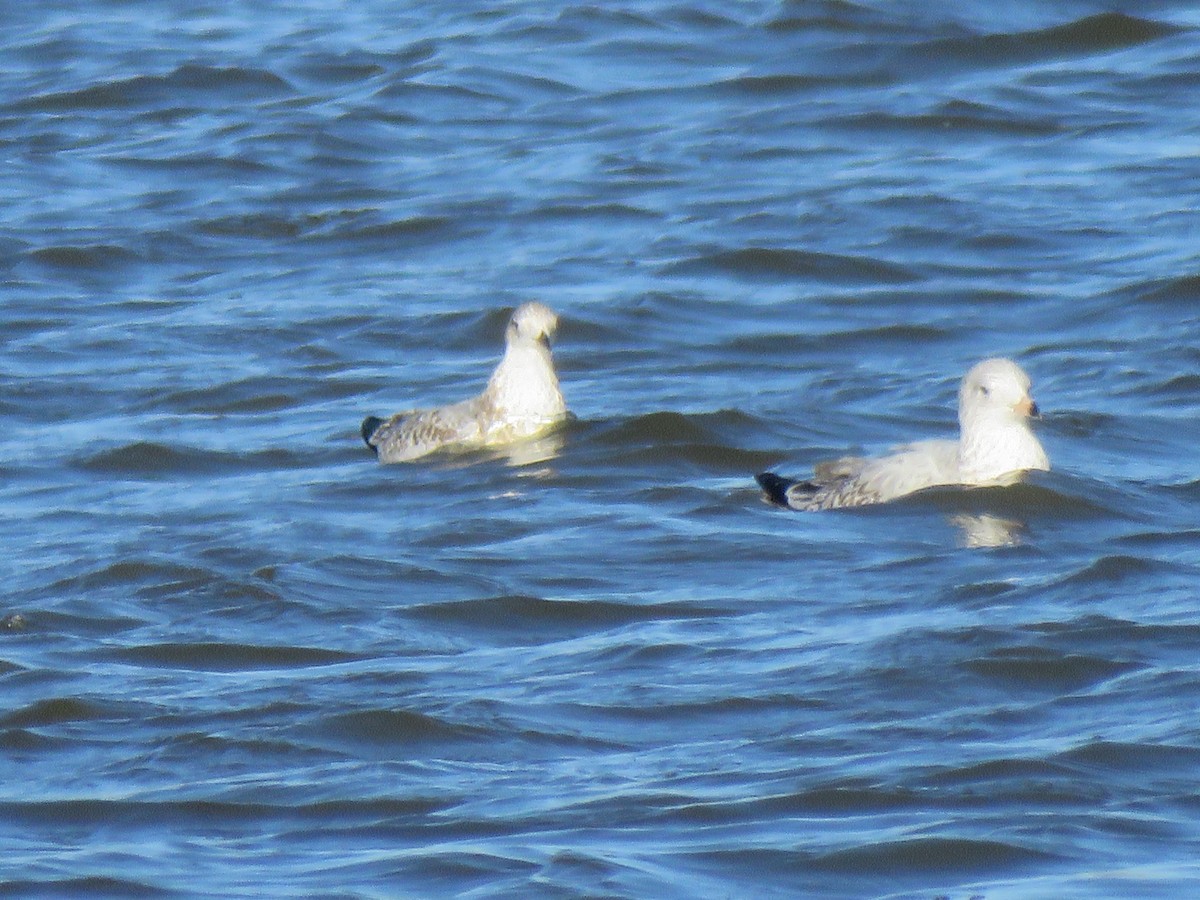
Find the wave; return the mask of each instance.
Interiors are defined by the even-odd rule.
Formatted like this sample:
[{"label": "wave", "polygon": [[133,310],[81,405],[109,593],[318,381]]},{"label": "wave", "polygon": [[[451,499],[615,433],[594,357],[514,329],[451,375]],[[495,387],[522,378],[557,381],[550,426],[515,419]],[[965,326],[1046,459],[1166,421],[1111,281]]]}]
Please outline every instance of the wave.
[{"label": "wave", "polygon": [[963,669],[1008,689],[1019,688],[1047,691],[1053,694],[1083,690],[1144,667],[1131,661],[1086,654],[1060,652],[1054,649],[1037,647],[1006,647],[993,650],[987,654],[962,661],[960,665]]},{"label": "wave", "polygon": [[175,898],[181,895],[177,890],[160,887],[149,881],[103,875],[62,878],[37,879],[25,877],[0,879],[0,893],[12,896],[147,898]]},{"label": "wave", "polygon": [[1192,746],[1160,742],[1139,742],[1093,739],[1059,755],[1057,759],[1065,764],[1092,770],[1101,769],[1128,775],[1136,773],[1137,779],[1149,778],[1152,773],[1176,775],[1186,777],[1200,766],[1200,750]]},{"label": "wave", "polygon": [[[902,18],[886,9],[871,10],[854,3],[822,4],[820,13],[782,17],[767,24],[770,30],[786,34],[822,34],[827,38],[818,47],[819,77],[836,81],[840,76],[868,86],[919,77],[939,75],[948,71],[1014,67],[1105,53],[1145,45],[1182,33],[1182,26],[1118,12],[1106,12],[1044,27],[1006,30],[996,16],[988,16],[985,22],[969,21],[969,6],[959,22],[939,14],[938,21],[921,24],[910,16]],[[793,90],[812,86],[804,80],[781,81],[777,87]],[[762,80],[768,88],[776,86],[773,77]],[[856,44],[844,44],[849,35],[856,39]],[[898,49],[880,52],[877,47]]]},{"label": "wave", "polygon": [[119,269],[142,258],[140,254],[123,246],[104,243],[98,244],[65,244],[41,248],[28,253],[29,258],[43,265],[68,270],[88,270],[102,272]]},{"label": "wave", "polygon": [[985,513],[1057,520],[1083,520],[1133,517],[1132,502],[1129,492],[1123,487],[1056,471],[1046,473],[1028,473],[1022,481],[1009,485],[978,487],[945,486],[924,490],[893,502],[907,506],[930,506],[950,513]]},{"label": "wave", "polygon": [[1017,842],[959,837],[915,837],[907,839],[883,841],[825,851],[744,848],[690,852],[682,854],[688,861],[718,868],[727,879],[737,874],[775,885],[794,885],[796,895],[809,895],[810,889],[820,894],[829,889],[826,882],[811,881],[818,873],[846,879],[841,886],[848,896],[880,896],[882,891],[892,892],[904,887],[932,889],[932,884],[943,885],[946,877],[984,876],[1051,865],[1061,860],[1060,856]]},{"label": "wave", "polygon": [[326,716],[308,729],[310,733],[323,739],[333,738],[338,742],[359,746],[367,744],[374,745],[404,746],[416,744],[455,742],[463,740],[483,741],[489,738],[489,732],[485,729],[452,723],[431,715],[407,710],[387,709],[377,709],[342,713]]},{"label": "wave", "polygon": [[40,728],[57,725],[92,721],[107,718],[113,710],[105,705],[72,697],[62,697],[40,700],[0,716],[0,728]]},{"label": "wave", "polygon": [[1200,274],[1192,273],[1181,276],[1153,279],[1132,284],[1120,292],[1122,301],[1133,300],[1138,303],[1170,308],[1179,306],[1182,311],[1192,312],[1200,300]]},{"label": "wave", "polygon": [[905,347],[916,345],[927,346],[952,339],[955,335],[951,329],[927,324],[886,324],[877,326],[836,331],[770,332],[735,337],[728,345],[733,349],[756,356],[780,354],[797,359],[816,352],[845,351],[859,349],[868,350],[890,345]]},{"label": "wave", "polygon": [[616,629],[633,623],[682,621],[724,615],[724,610],[693,602],[625,603],[608,600],[557,600],[527,595],[505,595],[477,599],[414,605],[405,610],[405,616],[427,623],[453,628],[457,634],[466,629],[504,643],[539,644]]},{"label": "wave", "polygon": [[134,644],[118,649],[99,652],[101,657],[131,664],[158,668],[216,672],[300,669],[341,665],[362,659],[361,655],[315,647],[283,646],[255,644],[200,642],[169,642],[156,644]]},{"label": "wave", "polygon": [[718,250],[662,266],[664,275],[692,275],[718,274],[753,280],[787,278],[813,279],[833,283],[901,284],[916,281],[919,276],[903,266],[867,257],[767,247],[752,247],[732,250]]},{"label": "wave", "polygon": [[914,54],[925,58],[958,57],[974,66],[982,64],[1004,64],[1056,59],[1122,49],[1162,39],[1182,32],[1182,28],[1164,23],[1116,12],[1109,12],[1090,16],[1071,22],[1046,28],[1008,33],[992,33],[969,37],[937,40],[914,49]]},{"label": "wave", "polygon": [[890,874],[905,876],[1002,872],[1035,864],[1048,864],[1062,858],[1058,855],[1020,844],[1003,841],[945,837],[924,837],[904,840],[887,841],[820,854],[809,861],[814,868],[846,874],[878,877]]},{"label": "wave", "polygon": [[253,824],[288,816],[302,821],[335,822],[353,821],[369,822],[390,818],[400,820],[411,817],[420,822],[429,813],[438,811],[450,805],[449,800],[419,797],[378,797],[380,798],[323,800],[297,804],[256,800],[177,799],[169,800],[97,799],[92,798],[53,800],[0,801],[0,810],[8,821],[33,826],[47,824],[101,827],[117,823],[151,825],[191,822],[201,823],[224,822],[232,824]]},{"label": "wave", "polygon": [[249,452],[231,452],[208,450],[187,446],[172,446],[150,441],[138,441],[132,443],[99,451],[78,459],[75,465],[87,472],[137,480],[155,480],[170,476],[190,476],[249,471],[264,471],[302,467],[305,461],[291,450],[273,449]]},{"label": "wave", "polygon": [[225,107],[233,100],[249,101],[277,98],[293,91],[286,80],[266,70],[246,67],[218,67],[185,63],[169,73],[160,75],[142,75],[95,84],[81,89],[33,95],[14,104],[14,108],[25,113],[53,113],[118,110],[130,108],[177,107],[186,99],[192,102],[202,99]]},{"label": "wave", "polygon": [[1032,117],[1026,112],[1011,111],[998,107],[960,101],[952,101],[928,112],[912,114],[900,114],[875,111],[849,114],[829,119],[827,125],[850,130],[861,130],[893,135],[898,132],[910,131],[938,135],[944,139],[949,132],[959,139],[969,135],[989,139],[999,136],[1032,137],[1052,137],[1068,130],[1067,124],[1043,116]]},{"label": "wave", "polygon": [[684,467],[712,472],[746,473],[748,479],[763,467],[778,459],[777,455],[761,450],[747,447],[762,430],[763,422],[741,410],[721,410],[716,412],[685,414],[668,411],[653,412],[625,419],[580,423],[574,430],[578,437],[580,453],[590,457],[602,452],[605,468],[610,468],[615,454],[625,466],[642,465],[657,468]]}]

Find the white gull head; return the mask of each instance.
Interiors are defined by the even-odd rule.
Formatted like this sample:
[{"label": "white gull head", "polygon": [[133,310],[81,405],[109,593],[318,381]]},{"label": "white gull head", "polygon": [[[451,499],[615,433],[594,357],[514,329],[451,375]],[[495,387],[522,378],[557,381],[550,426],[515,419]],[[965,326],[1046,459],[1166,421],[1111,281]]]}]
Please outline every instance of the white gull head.
[{"label": "white gull head", "polygon": [[1049,470],[1048,457],[1030,427],[1030,419],[1038,416],[1038,408],[1030,393],[1031,383],[1029,376],[1013,361],[1003,358],[991,358],[976,364],[964,377],[959,390],[959,418],[960,428],[959,451],[960,480],[964,484],[974,485],[998,482],[1023,470]]},{"label": "white gull head", "polygon": [[506,332],[506,343],[511,344],[516,341],[549,341],[555,334],[558,324],[558,317],[550,308],[540,302],[532,301],[521,305],[512,314]]}]

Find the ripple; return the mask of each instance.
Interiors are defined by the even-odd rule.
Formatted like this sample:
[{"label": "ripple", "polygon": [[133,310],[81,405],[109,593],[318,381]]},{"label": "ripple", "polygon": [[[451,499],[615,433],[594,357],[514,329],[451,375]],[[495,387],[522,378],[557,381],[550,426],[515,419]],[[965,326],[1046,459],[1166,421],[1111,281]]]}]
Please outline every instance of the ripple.
[{"label": "ripple", "polygon": [[689,603],[619,603],[610,601],[552,600],[535,596],[516,595],[413,606],[407,610],[407,615],[423,621],[461,629],[469,628],[494,640],[504,639],[520,643],[537,644],[613,629],[636,622],[690,620],[724,614],[719,610]]},{"label": "ripple", "polygon": [[146,897],[179,897],[179,891],[159,887],[150,882],[107,876],[85,877],[37,880],[26,878],[3,879],[0,883],[0,890],[7,894],[22,896],[141,898]]},{"label": "ripple", "polygon": [[52,585],[53,592],[82,591],[90,592],[109,587],[144,587],[152,591],[151,596],[160,596],[172,591],[194,589],[210,582],[217,576],[210,570],[202,567],[180,564],[170,560],[134,557],[110,562],[83,573],[60,579]]},{"label": "ripple", "polygon": [[277,97],[292,90],[287,82],[278,76],[264,70],[239,67],[216,67],[186,64],[165,75],[144,75],[94,85],[76,90],[35,95],[14,105],[21,112],[57,113],[112,110],[133,107],[154,107],[177,104],[181,96],[210,98],[214,102],[224,104],[235,98],[243,101]]},{"label": "ripple", "polygon": [[1008,65],[1098,53],[1136,46],[1181,33],[1181,28],[1167,24],[1114,12],[1094,15],[1069,23],[1031,31],[990,34],[938,40],[912,48],[912,60],[917,66],[930,60],[955,59],[973,68],[983,65]]},{"label": "ripple", "polygon": [[1101,557],[1058,582],[1065,586],[1077,586],[1106,585],[1124,582],[1132,578],[1156,574],[1159,570],[1161,565],[1152,560],[1136,556],[1121,554],[1109,554]]},{"label": "ripple", "polygon": [[450,853],[435,851],[404,862],[405,873],[419,880],[421,887],[417,893],[437,894],[454,884],[455,890],[468,885],[487,893],[502,890],[499,886],[509,879],[516,879],[516,884],[522,884],[525,878],[537,876],[537,882],[543,891],[551,881],[547,869],[561,868],[506,856],[475,851],[458,850]]},{"label": "ripple", "polygon": [[994,650],[984,656],[966,660],[961,665],[966,669],[993,681],[1030,688],[1056,692],[1077,691],[1144,667],[1136,663],[1082,654],[1064,653],[1038,647],[1008,647]]},{"label": "ripple", "polygon": [[216,821],[231,824],[261,824],[285,818],[305,822],[373,822],[383,819],[410,820],[417,824],[425,823],[427,814],[445,809],[452,802],[445,797],[375,797],[316,801],[297,804],[254,801],[194,800],[141,800],[76,798],[57,800],[0,801],[0,808],[7,820],[27,825],[102,827],[117,823],[147,827],[176,823],[211,824]]},{"label": "ripple", "polygon": [[759,424],[759,419],[741,410],[726,409],[708,413],[685,414],[672,411],[659,411],[604,423],[594,423],[598,428],[597,441],[606,445],[660,445],[674,443],[727,443],[732,448],[737,443],[735,439]]},{"label": "ripple", "polygon": [[266,471],[298,467],[304,462],[289,450],[266,450],[250,453],[236,453],[206,450],[185,446],[171,446],[151,441],[139,441],[130,444],[100,451],[77,460],[77,465],[83,470],[98,474],[136,479],[159,480],[169,476],[192,476],[249,471]]},{"label": "ripple", "polygon": [[918,798],[914,791],[880,786],[845,784],[818,787],[795,793],[769,796],[726,802],[681,803],[671,814],[685,821],[708,823],[732,823],[775,819],[779,817],[804,816],[831,816],[883,814],[911,807],[918,803]]},{"label": "ripple", "polygon": [[1092,740],[1058,757],[1064,762],[1121,773],[1126,777],[1141,780],[1155,774],[1183,775],[1196,771],[1200,763],[1200,749],[1188,746],[1173,745],[1165,743],[1140,743],[1104,740]]},{"label": "ripple", "polygon": [[1059,859],[1057,855],[1017,844],[991,840],[931,837],[886,842],[840,850],[818,856],[810,862],[815,867],[844,874],[876,877],[891,874],[899,877],[934,874],[938,875],[997,872],[1053,862]]},{"label": "ripple", "polygon": [[925,490],[896,501],[900,506],[929,506],[953,513],[985,513],[1004,517],[1048,519],[1059,521],[1109,519],[1123,511],[1119,496],[1112,496],[1115,492],[1107,486],[1053,472],[1046,475],[1040,474],[1031,475],[1029,480],[1010,485],[979,487],[938,487]]},{"label": "ripple", "polygon": [[1170,308],[1179,307],[1187,311],[1193,310],[1200,299],[1200,274],[1189,274],[1182,276],[1151,280],[1127,287],[1122,292],[1124,296],[1135,298],[1137,302]]},{"label": "ripple", "polygon": [[795,94],[807,94],[839,86],[849,86],[866,87],[885,84],[884,80],[875,75],[867,73],[840,76],[787,74],[749,75],[740,76],[718,83],[719,87],[754,98],[785,98]]},{"label": "ripple", "polygon": [[986,794],[990,795],[994,784],[1012,782],[1032,785],[1065,778],[1071,772],[1069,767],[1045,759],[1015,758],[998,758],[970,764],[965,766],[945,768],[924,777],[921,783],[938,787],[967,785],[986,786]]},{"label": "ripple", "polygon": [[[156,174],[199,182],[212,180],[237,183],[239,179],[262,177],[276,172],[275,163],[219,153],[184,152],[167,156],[116,154],[104,160],[109,164],[149,175]],[[161,232],[161,237],[168,241],[179,237],[173,231]]]},{"label": "ripple", "polygon": [[[892,135],[898,132],[909,131],[941,135],[949,133],[960,139],[966,136],[975,136],[985,140],[997,136],[1040,137],[1054,136],[1067,130],[1067,125],[1048,118],[1032,118],[1026,113],[957,102],[948,103],[929,113],[904,115],[876,112],[857,113],[830,119],[829,124],[836,127]],[[998,246],[1014,246],[1020,242],[1003,238]]]},{"label": "ripple", "polygon": [[214,672],[303,669],[335,666],[363,659],[360,655],[321,648],[223,643],[171,643],[133,645],[100,653],[103,657],[142,666]]},{"label": "ripple", "polygon": [[36,728],[57,725],[92,721],[107,718],[111,712],[100,705],[68,697],[41,700],[27,706],[0,716],[0,727],[13,728]]},{"label": "ripple", "polygon": [[38,732],[22,728],[3,728],[0,732],[0,749],[15,754],[26,754],[37,755],[69,749],[73,741],[67,739],[60,739],[52,738]]},{"label": "ripple", "polygon": [[84,270],[107,271],[124,266],[128,263],[139,259],[139,255],[124,247],[110,244],[91,244],[89,245],[64,245],[39,249],[29,252],[29,257],[44,265],[71,270]]},{"label": "ripple", "polygon": [[690,275],[719,274],[754,280],[784,278],[808,278],[831,283],[901,284],[917,280],[918,276],[904,267],[865,257],[772,248],[747,248],[735,250],[722,250],[667,265],[662,269],[665,275]]},{"label": "ripple", "polygon": [[340,744],[402,747],[417,744],[437,744],[484,740],[487,736],[487,732],[474,728],[453,724],[433,716],[412,711],[387,709],[350,712],[325,717],[319,724],[313,727],[313,732],[323,738],[332,738]]},{"label": "ripple", "polygon": [[839,350],[844,352],[891,344],[904,347],[916,344],[930,344],[948,340],[953,336],[950,330],[937,326],[914,324],[891,324],[858,329],[817,333],[775,332],[737,336],[729,345],[736,350],[756,355],[766,354],[795,357],[818,351],[824,352]]},{"label": "ripple", "polygon": [[327,86],[347,87],[371,81],[387,73],[394,60],[358,51],[337,54],[306,54],[288,70],[304,80]]},{"label": "ripple", "polygon": [[576,220],[597,219],[607,223],[623,221],[657,221],[663,218],[661,214],[651,209],[625,203],[607,202],[584,203],[578,202],[555,201],[541,205],[523,216],[533,222],[551,222],[557,220]]},{"label": "ripple", "polygon": [[156,405],[165,405],[177,411],[213,415],[252,415],[283,410],[294,406],[300,401],[294,389],[305,386],[293,379],[278,376],[246,378],[208,387],[191,388],[156,397]]}]

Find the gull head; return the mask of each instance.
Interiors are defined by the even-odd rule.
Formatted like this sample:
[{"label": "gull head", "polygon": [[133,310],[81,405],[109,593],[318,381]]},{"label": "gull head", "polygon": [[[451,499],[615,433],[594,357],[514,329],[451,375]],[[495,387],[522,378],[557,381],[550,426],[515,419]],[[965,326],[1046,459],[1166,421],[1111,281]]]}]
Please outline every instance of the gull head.
[{"label": "gull head", "polygon": [[1038,408],[1030,393],[1031,381],[1027,374],[1013,361],[1003,358],[991,358],[976,364],[963,378],[959,392],[959,421],[980,418],[996,418],[1021,420],[1038,416]]},{"label": "gull head", "polygon": [[510,344],[517,341],[526,342],[541,342],[548,345],[557,327],[558,317],[550,308],[539,302],[526,302],[518,307],[512,314],[506,333],[506,341]]}]

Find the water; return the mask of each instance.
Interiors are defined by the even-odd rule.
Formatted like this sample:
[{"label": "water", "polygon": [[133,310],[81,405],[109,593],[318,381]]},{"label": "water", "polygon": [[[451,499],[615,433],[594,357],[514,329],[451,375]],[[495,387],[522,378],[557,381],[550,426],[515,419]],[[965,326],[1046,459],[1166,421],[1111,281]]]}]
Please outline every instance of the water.
[{"label": "water", "polygon": [[[1191,3],[688,3],[623,5],[487,4],[6,4],[0,96],[3,297],[2,498],[0,883],[7,894],[151,896],[1076,897],[1193,896],[1200,887],[1197,473],[1200,258],[1196,217],[1200,17]],[[1008,490],[937,491],[878,509],[800,516],[761,504],[752,475],[767,467],[798,475],[819,459],[952,432],[956,381],[973,361],[1001,352],[1031,372],[1054,470]],[[513,451],[377,467],[356,433],[362,415],[461,398],[479,388],[498,355],[507,311],[537,297],[564,317],[555,355],[576,420],[550,442]]]}]

